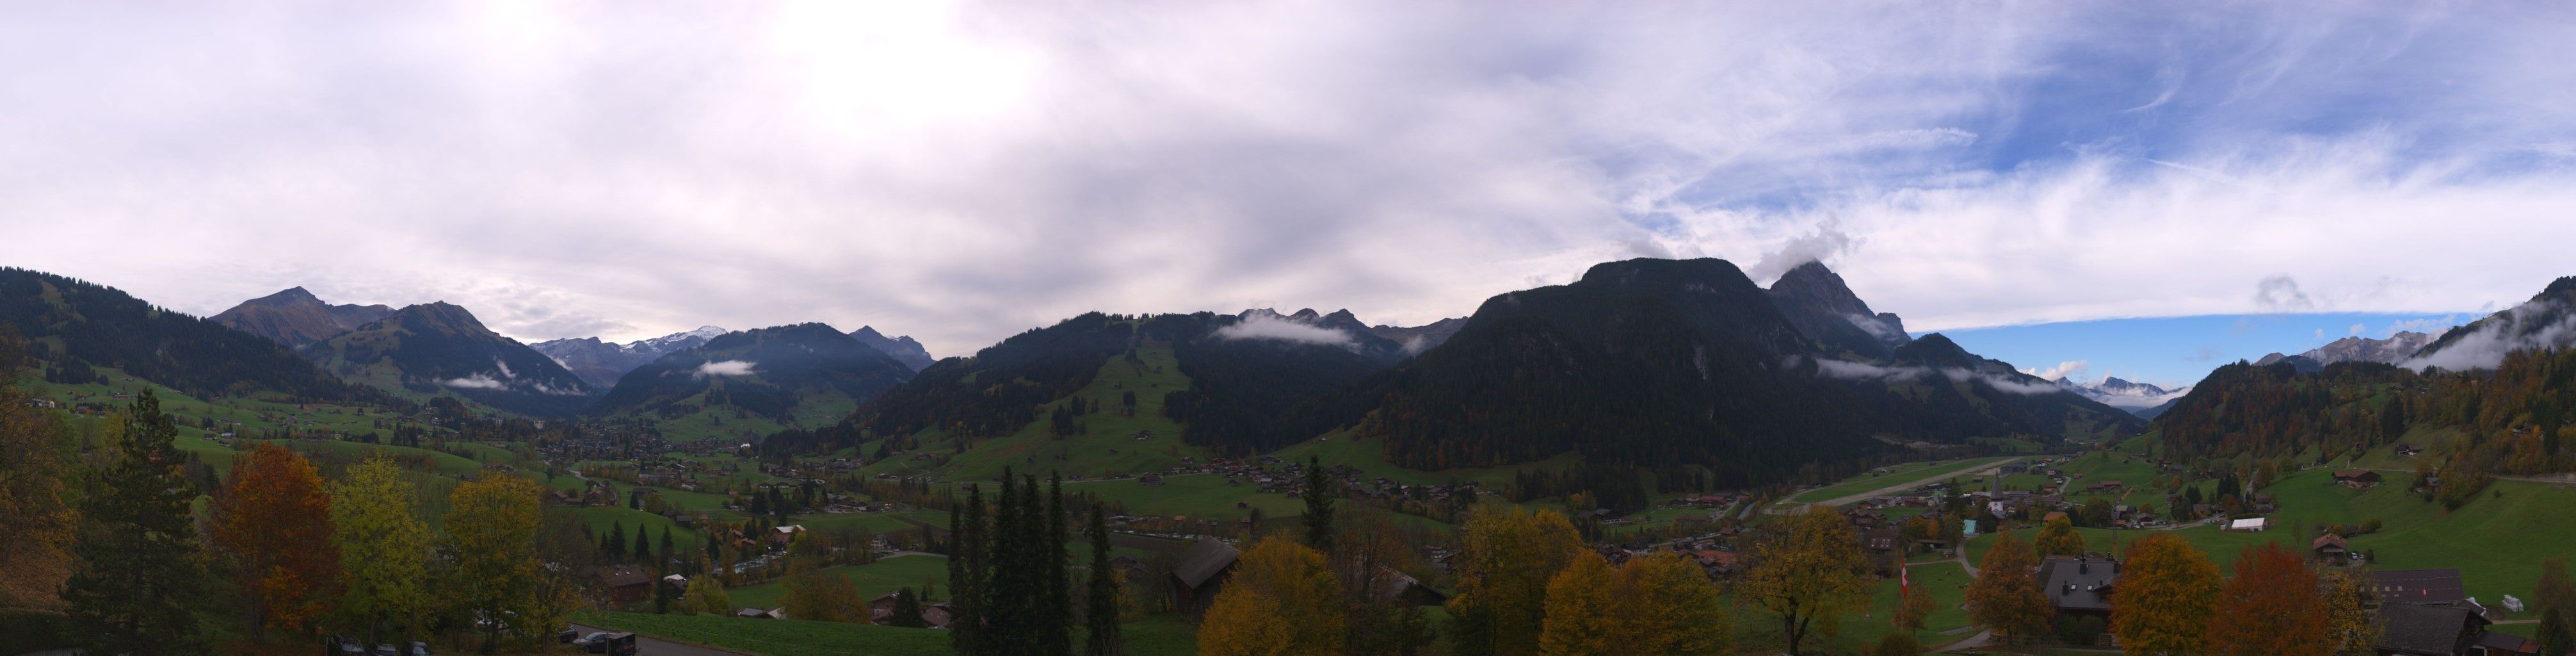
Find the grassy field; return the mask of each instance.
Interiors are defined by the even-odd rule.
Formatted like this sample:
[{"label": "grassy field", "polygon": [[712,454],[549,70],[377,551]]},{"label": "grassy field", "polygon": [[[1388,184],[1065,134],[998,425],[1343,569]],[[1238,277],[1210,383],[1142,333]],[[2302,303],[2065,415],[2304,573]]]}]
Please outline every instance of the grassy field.
[{"label": "grassy field", "polygon": [[[2225,567],[2244,549],[2266,542],[2279,542],[2303,552],[2320,527],[2329,524],[2355,525],[2375,518],[2385,523],[2381,532],[2351,538],[2351,549],[2377,555],[2376,567],[2395,569],[2459,568],[2469,595],[2491,602],[2506,594],[2528,597],[2542,559],[2563,555],[2563,541],[2551,536],[2576,515],[2576,495],[2547,484],[2501,481],[2458,511],[2448,511],[2407,492],[2398,475],[2379,487],[2360,491],[2331,483],[2331,469],[2317,468],[2295,474],[2262,491],[2274,494],[2281,510],[2268,516],[2269,530],[2258,533],[2230,533],[2209,525],[2176,532]],[[2093,550],[2108,551],[2150,532],[2078,529]],[[1992,547],[1993,536],[1982,536],[1970,541],[1968,557],[1974,561]]]},{"label": "grassy field", "polygon": [[1835,485],[1804,492],[1792,497],[1789,501],[1807,503],[1823,501],[1884,488],[1926,478],[1964,472],[2004,463],[2018,458],[2008,456],[1925,463],[1909,463],[1893,466],[1889,473],[1865,476],[1844,481]]},{"label": "grassy field", "polygon": [[[1916,633],[1916,638],[1928,647],[1958,640],[1966,635],[1944,635],[1940,632],[1967,626],[1968,620],[1962,608],[1965,589],[1971,578],[1957,563],[1932,563],[1911,566],[1909,575],[1913,585],[1933,597],[1935,611],[1926,621],[1924,630]],[[1832,638],[1811,633],[1802,650],[1841,654],[1864,653],[1890,630],[1900,583],[1892,577],[1878,582],[1874,590],[1870,609],[1864,613],[1843,617],[1840,633]],[[1733,630],[1739,653],[1754,653],[1754,647],[1777,648],[1785,645],[1785,638],[1777,618],[1728,595],[1737,604],[1732,612]]]},{"label": "grassy field", "polygon": [[1472,481],[1489,489],[1497,489],[1519,471],[1549,471],[1561,469],[1578,461],[1574,454],[1564,454],[1544,460],[1512,466],[1484,468],[1459,468],[1436,471],[1423,471],[1404,468],[1387,460],[1380,442],[1352,438],[1345,430],[1283,448],[1271,454],[1286,461],[1303,462],[1314,456],[1327,466],[1348,465],[1362,472],[1365,479],[1385,478],[1407,484],[1442,484],[1454,481]]},{"label": "grassy field", "polygon": [[[1303,513],[1303,501],[1280,494],[1260,493],[1255,485],[1246,479],[1237,486],[1226,486],[1226,476],[1214,474],[1189,474],[1164,477],[1165,484],[1157,486],[1144,485],[1137,479],[1124,479],[1067,483],[1066,490],[1096,493],[1107,499],[1124,502],[1127,514],[1157,516],[1183,515],[1194,519],[1234,519],[1247,516],[1251,509],[1259,509],[1266,517],[1284,517]],[[1236,508],[1238,502],[1246,504],[1251,508]]]},{"label": "grassy field", "polygon": [[[871,564],[833,567],[826,570],[850,579],[856,587],[861,599],[870,599],[908,586],[918,592],[925,580],[937,580],[942,591],[939,598],[944,599],[947,586],[946,559],[942,557],[917,555],[888,558]],[[770,582],[757,585],[728,589],[727,595],[736,607],[774,608],[784,593],[783,582]]]},{"label": "grassy field", "polygon": [[[586,612],[576,615],[576,621],[605,628],[636,633],[660,639],[709,646],[763,656],[953,656],[947,631],[811,621],[739,619],[714,616],[686,616],[617,612]],[[1194,628],[1167,613],[1122,625],[1131,656],[1190,656],[1196,652]]]}]

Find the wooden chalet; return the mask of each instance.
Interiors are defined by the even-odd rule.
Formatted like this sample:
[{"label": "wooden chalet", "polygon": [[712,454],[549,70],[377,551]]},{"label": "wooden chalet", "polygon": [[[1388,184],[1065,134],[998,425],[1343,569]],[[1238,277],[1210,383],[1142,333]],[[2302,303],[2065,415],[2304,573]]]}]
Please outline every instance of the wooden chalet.
[{"label": "wooden chalet", "polygon": [[1228,578],[1240,552],[1231,546],[1212,538],[1204,538],[1184,553],[1170,575],[1174,608],[1190,621],[1196,622],[1212,604],[1219,590]]}]

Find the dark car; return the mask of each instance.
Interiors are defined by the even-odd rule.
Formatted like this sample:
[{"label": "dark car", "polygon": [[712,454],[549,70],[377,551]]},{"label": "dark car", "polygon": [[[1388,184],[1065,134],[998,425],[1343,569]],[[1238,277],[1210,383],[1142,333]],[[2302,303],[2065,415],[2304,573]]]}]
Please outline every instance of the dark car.
[{"label": "dark car", "polygon": [[327,656],[369,656],[369,652],[364,643],[353,637],[345,635],[334,634],[324,637],[322,655]]},{"label": "dark car", "polygon": [[577,630],[570,628],[566,628],[557,635],[558,642],[562,644],[573,644],[580,636]]},{"label": "dark car", "polygon": [[640,650],[636,635],[630,633],[594,633],[576,642],[587,652],[603,654],[609,656],[635,656]]},{"label": "dark car", "polygon": [[378,644],[374,651],[375,656],[433,656],[426,643],[421,641],[410,641],[406,646],[398,647],[393,644]]}]

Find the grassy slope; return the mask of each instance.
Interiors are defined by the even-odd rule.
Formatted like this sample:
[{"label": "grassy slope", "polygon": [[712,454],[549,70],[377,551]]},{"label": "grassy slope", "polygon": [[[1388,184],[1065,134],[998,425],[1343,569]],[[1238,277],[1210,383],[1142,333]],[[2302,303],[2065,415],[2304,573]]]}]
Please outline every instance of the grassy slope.
[{"label": "grassy slope", "polygon": [[[929,474],[948,480],[996,480],[1006,466],[1020,472],[1053,471],[1090,476],[1160,472],[1182,465],[1184,455],[1204,463],[1213,453],[1181,442],[1182,426],[1163,415],[1164,395],[1189,388],[1189,379],[1181,374],[1170,346],[1151,344],[1137,350],[1141,364],[1113,356],[1100,370],[1092,382],[1075,394],[1099,404],[1102,410],[1079,417],[1087,433],[1058,440],[1048,431],[1047,415],[1070,401],[1058,400],[1041,406],[1035,415],[1040,418],[1009,436],[976,441],[964,454],[954,454],[955,440],[934,430],[917,435],[920,451],[940,454],[939,459],[918,461],[904,457],[890,458],[865,468],[866,473]],[[1121,405],[1122,394],[1134,391],[1139,402],[1131,418]],[[1139,432],[1151,432],[1149,439],[1133,439]]]},{"label": "grassy slope", "polygon": [[[826,570],[840,575],[853,582],[861,599],[868,599],[908,587],[918,592],[926,579],[937,581],[944,600],[948,584],[945,558],[934,556],[902,556],[884,559],[872,564],[833,567]],[[726,594],[736,607],[775,608],[785,592],[783,582],[770,582],[762,584],[728,589]]]},{"label": "grassy slope", "polygon": [[1965,460],[1928,463],[1909,463],[1895,466],[1891,473],[1850,479],[1832,486],[1800,493],[1789,500],[1798,502],[1816,502],[1884,488],[1927,477],[1968,471],[1998,464],[2015,459],[2014,457],[1992,457]]}]

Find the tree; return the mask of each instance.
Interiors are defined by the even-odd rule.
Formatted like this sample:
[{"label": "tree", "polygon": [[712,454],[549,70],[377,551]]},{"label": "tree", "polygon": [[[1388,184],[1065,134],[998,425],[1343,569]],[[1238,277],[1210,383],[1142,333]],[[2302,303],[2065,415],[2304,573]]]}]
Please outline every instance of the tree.
[{"label": "tree", "polygon": [[83,514],[92,526],[81,532],[72,549],[87,566],[67,579],[62,594],[67,606],[69,632],[89,654],[198,654],[206,651],[195,612],[206,592],[205,560],[193,523],[191,504],[197,494],[180,474],[181,455],[172,445],[177,430],[148,387],[116,418],[111,461],[99,472],[84,501]]},{"label": "tree", "polygon": [[732,611],[733,607],[723,586],[715,575],[701,575],[690,580],[685,592],[683,608],[685,612],[693,614],[704,613],[726,614]]},{"label": "tree", "polygon": [[1543,626],[1545,589],[1555,575],[1585,549],[1573,525],[1562,515],[1547,509],[1528,515],[1511,506],[1489,505],[1476,508],[1463,530],[1463,550],[1453,561],[1460,592],[1447,603],[1455,623],[1454,652],[1463,656],[1517,656],[1535,653]]},{"label": "tree", "polygon": [[1092,556],[1084,616],[1086,628],[1085,656],[1119,656],[1125,652],[1120,622],[1119,590],[1120,578],[1111,565],[1111,544],[1108,539],[1104,509],[1096,502],[1092,507],[1086,532]]},{"label": "tree", "polygon": [[1279,611],[1278,602],[1240,586],[1227,586],[1221,590],[1204,616],[1196,636],[1199,656],[1280,656],[1288,654],[1297,630]]},{"label": "tree", "polygon": [[1648,557],[1632,559],[1621,568],[1621,632],[1636,653],[1665,654],[1675,656],[1713,656],[1730,650],[1732,625],[1718,591],[1696,563],[1676,552],[1663,552]]},{"label": "tree", "polygon": [[231,485],[212,501],[212,538],[240,578],[253,641],[261,641],[268,626],[296,632],[319,613],[339,580],[339,554],[331,539],[334,532],[330,517],[330,504],[317,469],[303,457],[273,444],[262,443],[233,465]]},{"label": "tree", "polygon": [[388,458],[378,456],[348,469],[345,478],[329,485],[334,542],[340,553],[344,587],[338,606],[345,623],[359,627],[370,643],[377,643],[382,628],[392,628],[392,635],[409,638],[426,632],[430,600],[427,589],[430,530],[414,513],[417,492],[405,473]]},{"label": "tree", "polygon": [[2068,518],[2060,517],[2045,521],[2031,547],[2041,556],[2054,555],[2076,556],[2084,554],[2086,550],[2084,538],[2076,532]]},{"label": "tree", "polygon": [[1867,608],[1871,592],[1870,566],[1847,519],[1830,508],[1819,506],[1805,514],[1775,523],[1753,548],[1753,561],[1738,592],[1752,604],[1780,620],[1789,653],[1797,653],[1804,638],[1812,632],[1830,636],[1838,634],[1841,615]]},{"label": "tree", "polygon": [[922,608],[919,601],[910,587],[898,589],[893,605],[884,623],[889,626],[912,628],[923,628],[929,626],[922,616]]},{"label": "tree", "polygon": [[1586,552],[1552,578],[1547,589],[1543,624],[1538,653],[1543,656],[1609,656],[1628,653],[1618,634],[1618,576],[1598,553]]},{"label": "tree", "polygon": [[2329,656],[2336,645],[2328,640],[2328,610],[2316,574],[2308,568],[2302,555],[2276,543],[2263,543],[2238,555],[2234,575],[2223,588],[2218,612],[2211,619],[2207,635],[2207,653],[2216,656]]},{"label": "tree", "polygon": [[1333,520],[1334,507],[1338,493],[1322,466],[1318,457],[1311,456],[1305,468],[1305,488],[1302,495],[1305,506],[1305,512],[1302,518],[1306,545],[1319,552],[1332,554],[1335,550]]},{"label": "tree", "polygon": [[2381,636],[2379,628],[2371,616],[2370,605],[2377,601],[2377,594],[2371,589],[2371,583],[2343,568],[2328,567],[2320,574],[2327,620],[2326,638],[2336,656],[2372,656]]},{"label": "tree", "polygon": [[952,509],[952,553],[949,562],[951,608],[950,639],[952,647],[962,656],[978,656],[982,654],[982,610],[986,602],[985,582],[990,573],[985,563],[988,552],[985,535],[987,527],[985,519],[986,505],[981,497],[980,486],[966,485],[967,495],[961,510]]},{"label": "tree", "polygon": [[1872,653],[1875,656],[1921,656],[1923,647],[1911,631],[1892,631],[1884,635]]},{"label": "tree", "polygon": [[538,635],[552,628],[497,621],[506,614],[515,614],[536,600],[533,584],[539,570],[535,556],[535,539],[540,527],[540,489],[535,482],[516,476],[488,476],[459,485],[450,493],[450,511],[441,518],[449,535],[445,549],[457,571],[448,588],[461,607],[477,619],[494,618],[488,622],[476,622],[484,636],[479,650],[484,654],[497,650],[504,629],[523,635]]},{"label": "tree", "polygon": [[2007,530],[1998,534],[1995,544],[1980,562],[1978,575],[1964,594],[1971,622],[2003,637],[2027,637],[2039,635],[2047,629],[2053,608],[2034,571],[2039,563],[2030,543],[2021,540]]},{"label": "tree", "polygon": [[13,331],[0,326],[0,363],[0,526],[8,527],[9,537],[0,540],[0,615],[23,611],[50,612],[60,610],[59,588],[77,566],[70,548],[81,517],[67,495],[72,448],[70,428],[57,413],[34,407],[25,392],[6,384],[15,379],[19,352]]},{"label": "tree", "polygon": [[1239,557],[1227,586],[1246,590],[1275,604],[1275,614],[1288,621],[1293,630],[1289,636],[1289,653],[1301,654],[1338,652],[1343,643],[1344,618],[1342,614],[1340,584],[1324,555],[1283,534],[1275,534],[1261,540]]},{"label": "tree", "polygon": [[2216,611],[2221,587],[2219,570],[2200,551],[2171,533],[2159,533],[2130,543],[2125,553],[2119,584],[2112,595],[2112,630],[2127,655],[2167,655],[2196,653],[2204,647],[2208,623]]},{"label": "tree", "polygon": [[2542,570],[2533,594],[2533,602],[2543,615],[2540,627],[2535,638],[2540,641],[2543,654],[2562,654],[2576,650],[2576,582],[2567,574],[2564,556],[2554,556],[2541,562]]},{"label": "tree", "polygon": [[787,580],[781,602],[790,619],[849,623],[865,621],[868,611],[850,579],[828,571],[811,571],[792,576]]}]

